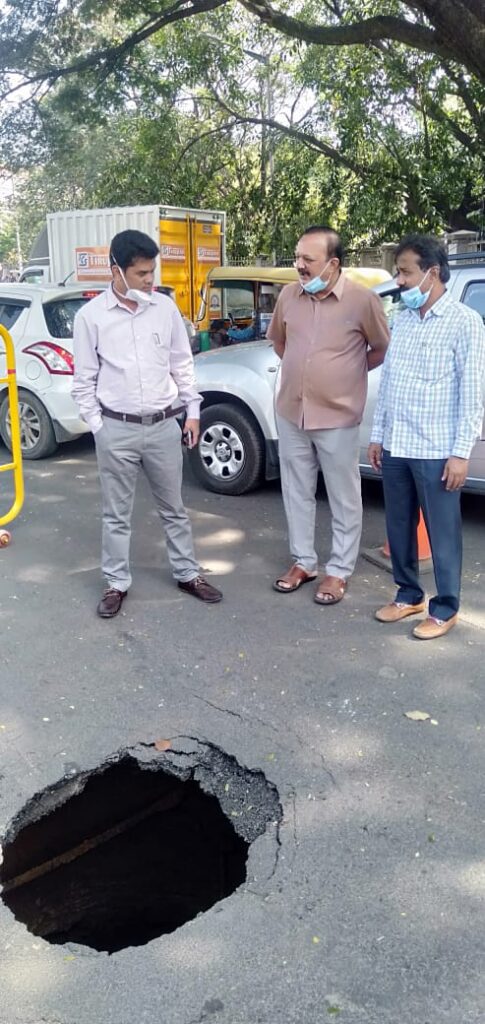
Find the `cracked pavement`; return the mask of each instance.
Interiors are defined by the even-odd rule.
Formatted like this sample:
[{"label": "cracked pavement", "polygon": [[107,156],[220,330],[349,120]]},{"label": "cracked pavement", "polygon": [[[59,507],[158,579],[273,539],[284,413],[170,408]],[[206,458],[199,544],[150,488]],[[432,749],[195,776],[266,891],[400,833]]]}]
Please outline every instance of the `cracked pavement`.
[{"label": "cracked pavement", "polygon": [[[275,594],[270,583],[289,564],[282,504],[277,483],[246,497],[227,498],[201,491],[187,472],[185,492],[201,564],[224,591],[224,602],[211,608],[176,590],[170,579],[160,527],[144,480],[140,479],[132,540],[133,587],[117,619],[103,622],[94,615],[99,593],[100,500],[91,441],[83,438],[47,461],[26,465],[26,502],[20,519],[12,525],[13,545],[0,551],[2,646],[0,677],[0,832],[35,793],[65,777],[92,769],[120,750],[184,736],[220,747],[245,767],[262,771],[277,788],[283,811],[278,847],[271,830],[251,845],[246,883],[231,896],[174,933],[109,956],[79,945],[52,945],[34,936],[0,903],[0,1024],[325,1024],[482,1024],[485,1020],[485,890],[483,769],[485,621],[483,499],[464,496],[465,552],[462,623],[444,639],[425,644],[411,638],[412,619],[386,628],[372,619],[373,610],[393,593],[391,576],[361,559],[343,603],[326,609],[313,604],[311,586],[291,595]],[[383,541],[383,508],[378,484],[365,484],[364,548]],[[329,538],[327,500],[320,494],[317,522],[322,557]],[[403,714],[416,708],[430,714],[428,722],[411,722]]]}]

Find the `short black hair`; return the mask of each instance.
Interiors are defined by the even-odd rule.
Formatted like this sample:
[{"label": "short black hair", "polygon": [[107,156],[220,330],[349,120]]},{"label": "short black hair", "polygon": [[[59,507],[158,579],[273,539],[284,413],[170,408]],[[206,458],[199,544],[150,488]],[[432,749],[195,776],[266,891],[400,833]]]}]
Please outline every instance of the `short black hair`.
[{"label": "short black hair", "polygon": [[441,283],[446,283],[450,278],[450,272],[447,253],[444,245],[442,241],[433,235],[424,235],[416,233],[412,233],[404,237],[399,243],[396,249],[394,256],[395,262],[404,251],[413,251],[419,258],[418,263],[421,270],[426,271],[435,266],[439,266],[439,275]]},{"label": "short black hair", "polygon": [[133,229],[127,229],[115,235],[111,241],[110,252],[110,265],[115,264],[124,270],[133,265],[137,259],[155,259],[159,252],[159,247],[150,236],[140,231]]},{"label": "short black hair", "polygon": [[333,228],[326,225],[311,225],[303,231],[300,236],[299,240],[307,235],[316,234],[325,234],[327,237],[327,253],[329,259],[336,257],[342,266],[344,258],[344,252],[342,243],[339,233]]}]

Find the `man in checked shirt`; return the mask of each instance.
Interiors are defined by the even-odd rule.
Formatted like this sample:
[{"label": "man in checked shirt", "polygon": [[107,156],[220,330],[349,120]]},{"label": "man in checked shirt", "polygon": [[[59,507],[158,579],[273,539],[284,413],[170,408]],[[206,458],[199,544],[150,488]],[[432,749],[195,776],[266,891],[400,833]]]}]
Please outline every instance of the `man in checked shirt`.
[{"label": "man in checked shirt", "polygon": [[197,391],[192,353],[183,320],[173,301],[168,296],[152,292],[158,247],[150,237],[140,231],[124,230],[113,238],[109,254],[113,281],[108,289],[85,305],[76,315],[74,326],[74,378],[72,395],[94,436],[103,501],[102,568],[108,585],[96,610],[102,618],[111,618],[119,612],[131,582],[129,557],[132,512],[138,471],[141,466],[148,480],[165,532],[168,557],[178,588],[210,604],[220,601],[223,595],[202,577],[194,555],[191,527],[181,496],[182,472],[181,430],[176,416],[186,413],[184,440],[190,447],[198,443],[200,396]]},{"label": "man in checked shirt", "polygon": [[444,635],[457,623],[460,595],[462,548],[460,493],[467,476],[470,453],[481,432],[485,367],[485,329],[478,313],[450,297],[445,287],[450,275],[445,247],[433,236],[409,235],[399,243],[395,256],[402,301],[406,309],[397,315],[383,368],[368,452],[369,461],[375,470],[382,470],[388,537],[397,592],[395,600],[374,613],[380,622],[393,622],[425,611],[424,594],[418,575],[417,526],[421,506],[431,545],[437,594],[429,600],[428,616],[414,628],[413,635],[420,639],[432,639]]}]

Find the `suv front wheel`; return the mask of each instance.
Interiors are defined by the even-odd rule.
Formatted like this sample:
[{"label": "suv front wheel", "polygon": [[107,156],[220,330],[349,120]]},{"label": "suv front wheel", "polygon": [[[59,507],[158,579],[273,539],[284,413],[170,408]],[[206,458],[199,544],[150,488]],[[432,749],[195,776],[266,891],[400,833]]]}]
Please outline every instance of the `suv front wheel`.
[{"label": "suv front wheel", "polygon": [[[22,458],[29,460],[34,460],[44,458],[54,453],[58,447],[52,422],[45,408],[38,398],[26,390],[19,389],[18,396]],[[4,398],[0,408],[0,434],[3,442],[11,451],[10,413],[8,399]]]},{"label": "suv front wheel", "polygon": [[263,476],[265,459],[264,442],[258,426],[251,413],[229,403],[222,403],[201,409],[200,436],[198,446],[189,453],[190,462],[197,479],[206,489],[227,495],[238,495],[246,493],[258,486]]}]

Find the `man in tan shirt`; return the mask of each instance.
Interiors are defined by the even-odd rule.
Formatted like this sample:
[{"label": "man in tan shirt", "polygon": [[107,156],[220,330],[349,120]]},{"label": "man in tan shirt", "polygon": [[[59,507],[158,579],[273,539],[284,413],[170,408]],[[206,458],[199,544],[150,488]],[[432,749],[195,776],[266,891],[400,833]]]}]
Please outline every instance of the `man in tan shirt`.
[{"label": "man in tan shirt", "polygon": [[316,486],[319,467],[323,474],[332,518],[332,547],[325,575],[317,586],[314,599],[318,604],[333,604],[341,600],[358,556],[362,524],[362,507],[359,465],[359,429],[367,393],[367,372],[383,362],[389,339],[389,333],[381,302],[377,295],[346,277],[342,271],[343,246],[338,235],[331,227],[309,227],[297,242],[295,265],[301,282],[285,286],[280,294],[267,335],[281,359],[281,384],[276,407],[283,497],[288,524],[290,548],[294,563],[288,572],[277,579],[273,587],[281,593],[293,592],[306,582],[317,578],[317,555],[315,549]]}]

